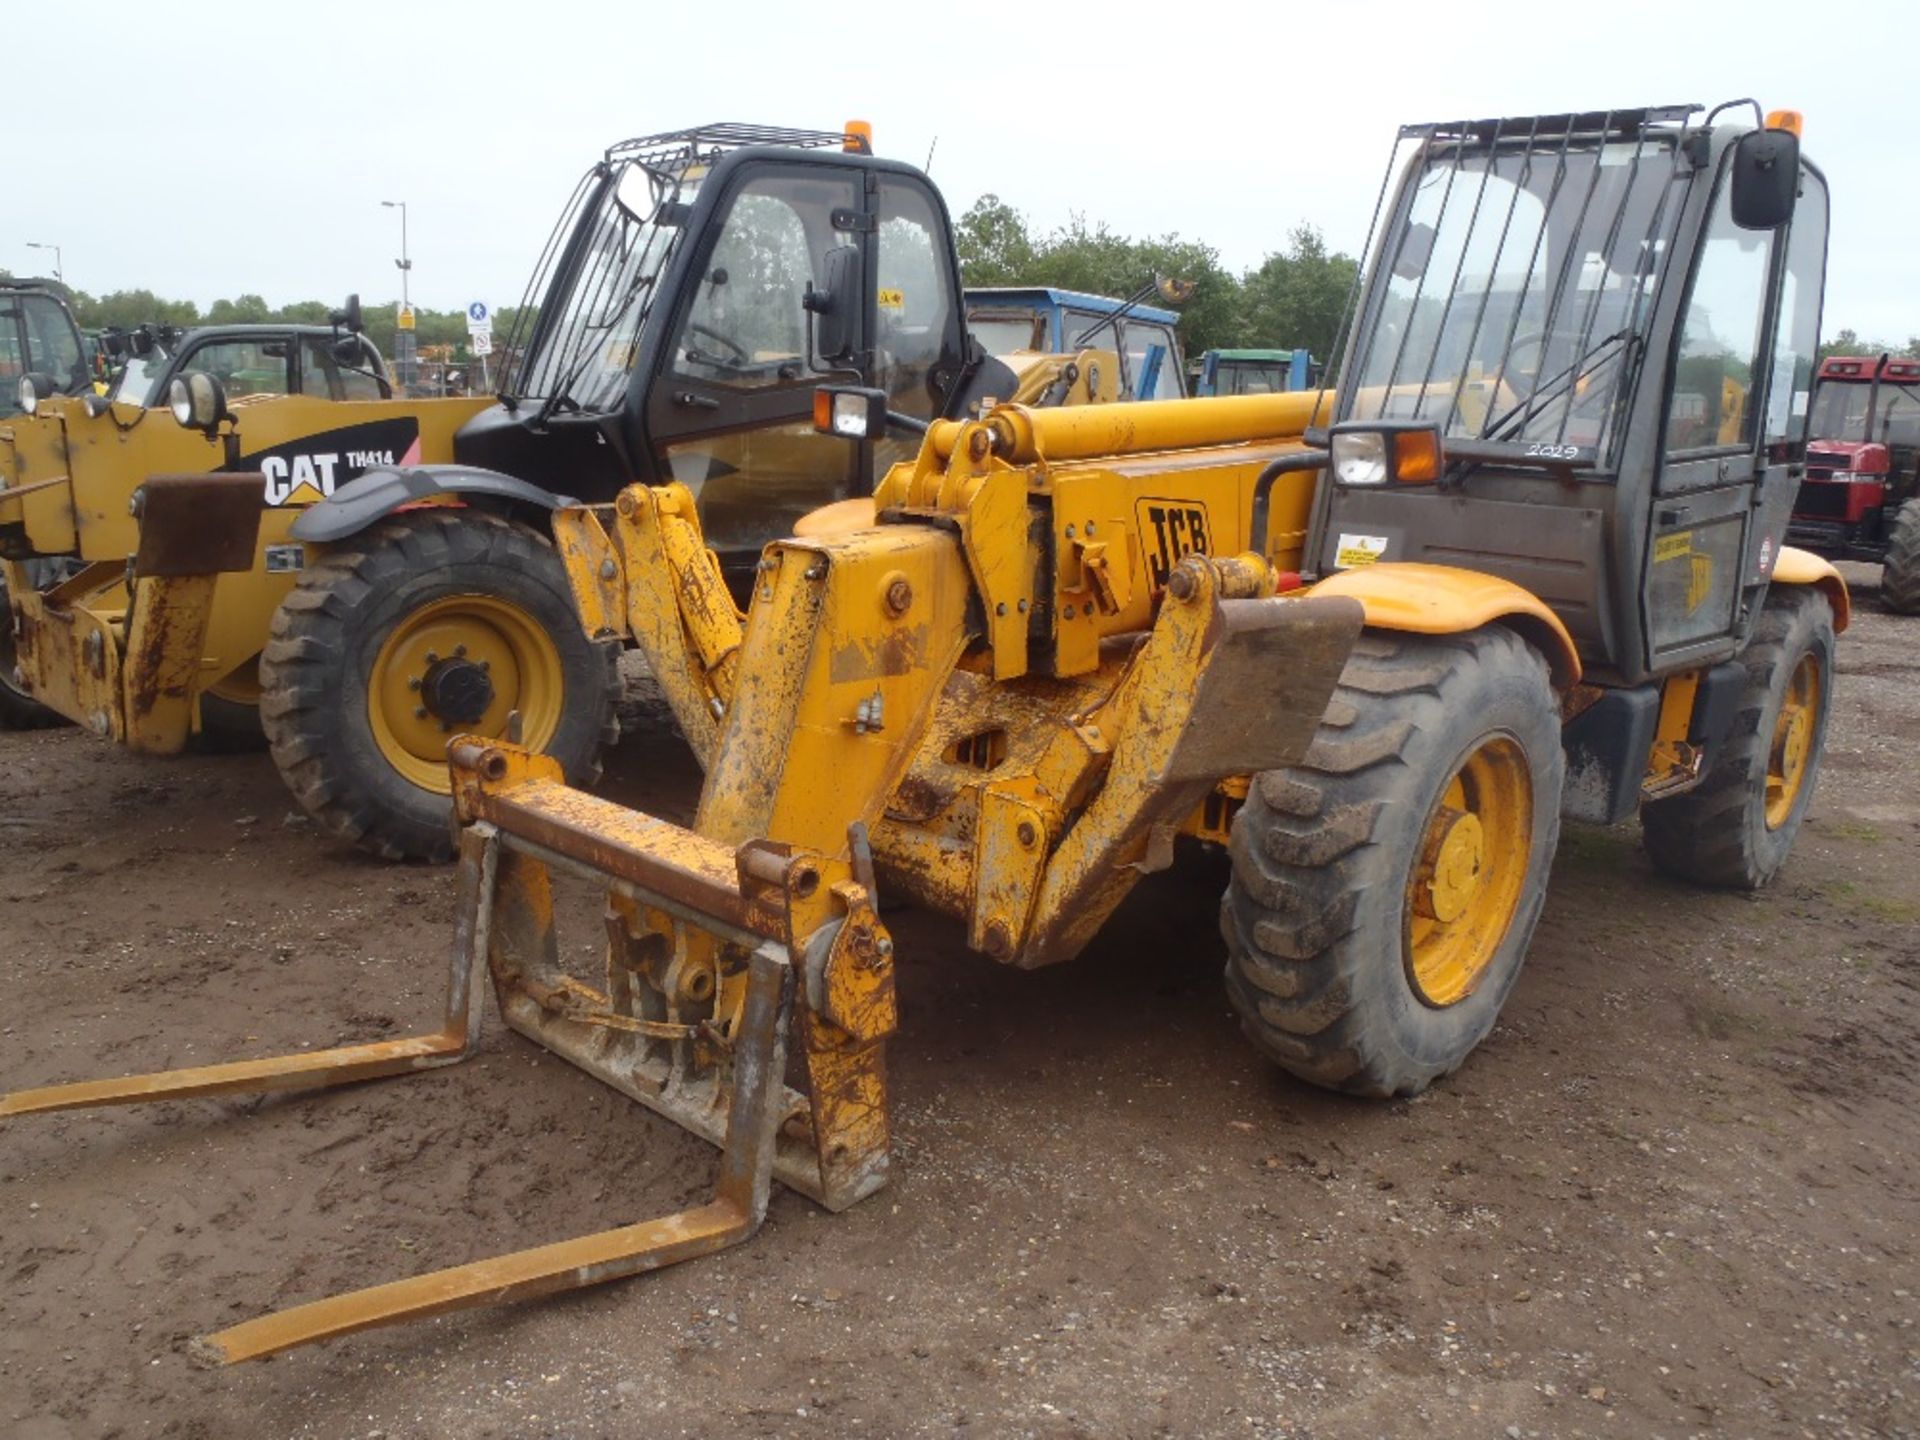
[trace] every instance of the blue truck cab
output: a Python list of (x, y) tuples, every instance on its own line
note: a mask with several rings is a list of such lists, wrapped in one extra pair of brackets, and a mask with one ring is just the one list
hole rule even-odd
[(978, 287), (965, 290), (968, 326), (990, 355), (1002, 356), (1021, 349), (1066, 354), (1085, 348), (1112, 349), (1123, 357), (1122, 399), (1177, 399), (1185, 397), (1185, 370), (1175, 329), (1180, 316), (1172, 310), (1136, 304), (1109, 325), (1100, 325), (1126, 303), (1109, 297), (1052, 287)]

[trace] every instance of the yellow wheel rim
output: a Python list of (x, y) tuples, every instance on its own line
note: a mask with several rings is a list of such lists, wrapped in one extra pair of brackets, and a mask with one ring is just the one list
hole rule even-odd
[(1774, 830), (1786, 823), (1794, 808), (1809, 772), (1819, 714), (1821, 679), (1817, 657), (1810, 652), (1803, 656), (1792, 674), (1778, 713), (1770, 749), (1766, 782), (1765, 817), (1768, 830)]
[(405, 615), (388, 635), (376, 657), (368, 691), (370, 729), (383, 757), (412, 784), (442, 794), (450, 792), (445, 746), (456, 732), (494, 738), (505, 733), (510, 713), (520, 712), (523, 742), (538, 751), (551, 743), (563, 710), (563, 668), (558, 649), (544, 628), (520, 607), (490, 595), (458, 595), (437, 600)]
[(1501, 945), (1526, 888), (1532, 827), (1532, 779), (1522, 748), (1511, 738), (1494, 736), (1471, 753), (1453, 775), (1429, 817), (1407, 889), (1406, 970), (1417, 997), (1437, 1009), (1458, 1003), (1473, 992)]

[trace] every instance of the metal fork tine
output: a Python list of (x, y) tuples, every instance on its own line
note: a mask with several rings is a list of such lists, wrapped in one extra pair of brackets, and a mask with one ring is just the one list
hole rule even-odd
[(736, 1048), (726, 1138), (715, 1198), (706, 1204), (652, 1220), (387, 1283), (270, 1314), (194, 1341), (194, 1354), (206, 1363), (229, 1364), (382, 1325), (483, 1305), (537, 1297), (623, 1278), (722, 1250), (752, 1237), (764, 1217), (770, 1189), (775, 1134), (781, 1119), (779, 1100), (794, 993), (793, 973), (782, 946), (766, 945), (754, 953)]
[(475, 982), (488, 948), (498, 842), (493, 826), (481, 825), (463, 830), (458, 878), (458, 908), (443, 1025), (438, 1032), (310, 1052), (44, 1087), (0, 1095), (0, 1117), (214, 1095), (332, 1086), (440, 1067), (470, 1056), (478, 1041), (483, 991)]

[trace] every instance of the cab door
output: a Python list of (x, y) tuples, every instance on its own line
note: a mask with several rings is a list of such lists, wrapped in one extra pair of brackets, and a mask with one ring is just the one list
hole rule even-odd
[(1691, 280), (1669, 379), (1660, 471), (1654, 498), (1643, 575), (1649, 670), (1666, 671), (1729, 650), (1729, 639), (1742, 633), (1773, 564), (1804, 464), (1807, 401), (1818, 329), (1826, 230), (1825, 187), (1810, 169), (1792, 226), (1770, 231), (1742, 230), (1731, 219), (1729, 167), (1725, 164)]
[[(800, 517), (823, 504), (871, 492), (878, 471), (905, 448), (892, 437), (861, 445), (813, 431), (812, 392), (826, 380), (875, 385), (888, 391), (892, 408), (927, 420), (941, 413), (959, 366), (959, 291), (944, 212), (911, 177), (847, 165), (773, 161), (744, 168), (695, 255), (646, 402), (649, 439), (659, 471), (694, 491), (708, 542), (736, 576), (769, 540), (789, 535)], [(818, 353), (818, 336), (805, 302), (810, 287), (826, 291), (829, 272), (854, 276), (855, 295), (831, 298), (845, 313), (851, 339), (847, 354), (832, 360)]]

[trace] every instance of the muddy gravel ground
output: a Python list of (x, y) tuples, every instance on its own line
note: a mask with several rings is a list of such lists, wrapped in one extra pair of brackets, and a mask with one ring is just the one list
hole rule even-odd
[[(468, 1065), (339, 1091), (36, 1117), (0, 1127), (0, 1433), (13, 1440), (77, 1437), (1267, 1436), (1900, 1435), (1920, 1433), (1920, 875), (1920, 623), (1883, 614), (1861, 568), (1858, 624), (1844, 639), (1827, 766), (1794, 860), (1764, 895), (1702, 894), (1653, 875), (1633, 831), (1567, 828), (1533, 955), (1496, 1032), (1459, 1074), (1412, 1103), (1351, 1103), (1290, 1082), (1243, 1043), (1221, 992), (1217, 857), (1195, 857), (1145, 891), (1080, 962), (1036, 975), (1000, 971), (928, 915), (898, 915), (903, 1022), (891, 1052), (897, 1147), (891, 1188), (838, 1218), (780, 1191), (758, 1240), (734, 1252), (571, 1297), (427, 1320), (220, 1372), (190, 1362), (189, 1337), (278, 1306), (661, 1213), (706, 1191), (714, 1152), (497, 1025)], [(327, 842), (293, 814), (264, 756), (143, 761), (68, 731), (0, 735), (0, 1089), (248, 1056), (430, 1028), (450, 940), (450, 871), (374, 864)], [(618, 799), (684, 819), (698, 790), (698, 770), (642, 693), (605, 788)]]

